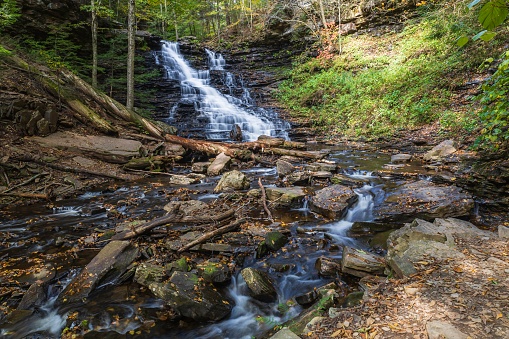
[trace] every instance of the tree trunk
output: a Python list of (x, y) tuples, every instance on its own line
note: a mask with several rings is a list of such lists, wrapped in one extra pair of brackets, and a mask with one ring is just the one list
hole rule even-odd
[(91, 0), (91, 19), (92, 41), (92, 86), (97, 88), (97, 58), (98, 60), (97, 51), (97, 37), (98, 25), (97, 14), (95, 6), (95, 0)]
[(135, 6), (135, 0), (129, 0), (128, 5), (128, 49), (127, 72), (127, 98), (126, 107), (130, 110), (134, 110), (134, 70), (135, 48), (135, 33), (136, 29)]
[(320, 15), (324, 29), (327, 29), (327, 22), (325, 16), (324, 8), (322, 0), (318, 0), (320, 11)]

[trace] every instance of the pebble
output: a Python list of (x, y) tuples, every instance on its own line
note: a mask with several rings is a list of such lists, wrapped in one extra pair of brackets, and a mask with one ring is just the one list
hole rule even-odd
[(382, 330), (386, 332), (390, 331), (390, 328), (388, 327), (382, 327)]
[(458, 298), (459, 296), (459, 294), (458, 293), (455, 293), (451, 294), (451, 297), (454, 298)]

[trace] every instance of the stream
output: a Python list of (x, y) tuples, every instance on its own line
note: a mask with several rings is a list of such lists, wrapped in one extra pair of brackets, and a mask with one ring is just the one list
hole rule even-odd
[[(303, 199), (298, 207), (291, 209), (274, 209), (274, 224), (288, 235), (289, 241), (282, 249), (262, 258), (257, 258), (252, 250), (245, 255), (241, 263), (236, 261), (236, 254), (223, 254), (236, 264), (230, 284), (217, 288), (233, 302), (233, 309), (226, 319), (213, 323), (174, 320), (162, 300), (130, 279), (111, 281), (101, 286), (81, 305), (58, 306), (55, 302), (59, 294), (78, 272), (92, 260), (107, 240), (98, 239), (97, 235), (112, 233), (120, 220), (150, 220), (165, 214), (163, 209), (177, 189), (188, 189), (188, 198), (212, 203), (223, 198), (222, 194), (211, 193), (220, 177), (208, 177), (197, 184), (173, 188), (166, 184), (164, 177), (145, 179), (129, 185), (117, 184), (87, 192), (73, 199), (4, 209), (0, 215), (0, 230), (3, 234), (0, 250), (3, 266), (0, 279), (3, 285), (18, 284), (25, 289), (37, 281), (47, 282), (46, 297), (30, 315), (16, 314), (22, 317), (20, 321), (0, 327), (0, 336), (15, 338), (56, 338), (61, 336), (63, 331), (80, 325), (91, 331), (84, 337), (121, 338), (129, 337), (150, 338), (227, 338), (234, 339), (259, 337), (271, 329), (300, 314), (305, 309), (292, 300), (332, 281), (344, 283), (349, 291), (358, 290), (357, 280), (340, 276), (325, 278), (319, 275), (315, 267), (317, 259), (323, 257), (340, 259), (342, 245), (370, 251), (374, 248), (371, 236), (353, 236), (350, 231), (354, 222), (373, 221), (373, 207), (383, 202), (385, 195), (402, 180), (402, 174), (411, 172), (418, 178), (429, 180), (431, 174), (416, 161), (397, 168), (391, 168), (391, 175), (384, 174), (391, 157), (381, 153), (312, 144), (308, 148), (315, 151), (327, 148), (331, 152), (326, 160), (339, 168), (338, 173), (360, 184), (354, 189), (357, 199), (341, 220), (327, 221), (319, 215), (310, 211), (307, 197)], [(177, 122), (178, 108), (184, 105), (193, 105), (207, 139), (228, 141), (236, 124), (241, 128), (243, 141), (255, 140), (262, 134), (285, 138), (290, 127), (288, 123), (278, 118), (276, 112), (257, 108), (242, 81), (225, 70), (226, 62), (220, 54), (206, 50), (210, 69), (223, 72), (224, 84), (230, 89), (230, 93), (221, 93), (210, 85), (210, 70), (196, 70), (183, 58), (176, 43), (164, 42), (157, 60), (166, 70), (168, 79), (180, 81), (182, 98), (169, 110), (168, 123)], [(245, 267), (259, 268), (268, 272), (277, 290), (278, 300), (270, 303), (261, 302), (251, 298), (240, 272)], [(257, 182), (260, 177), (266, 187), (274, 187), (279, 180), (275, 167), (256, 167), (242, 170), (250, 179), (252, 188), (257, 188)], [(254, 220), (267, 224), (257, 209), (248, 214)], [(242, 98), (237, 98), (232, 95), (236, 86), (242, 87)], [(175, 172), (182, 174), (190, 173), (189, 167), (175, 167)], [(318, 183), (308, 187), (310, 194), (324, 186)], [(19, 303), (20, 295), (9, 300)], [(288, 267), (282, 271), (276, 267)]]

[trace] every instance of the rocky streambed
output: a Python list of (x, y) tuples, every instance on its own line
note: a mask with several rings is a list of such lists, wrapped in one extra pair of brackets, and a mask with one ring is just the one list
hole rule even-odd
[[(8, 337), (104, 337), (246, 338), (270, 336), (271, 331), (286, 327), (299, 334), (304, 334), (307, 323), (332, 308), (355, 307), (389, 276), (402, 278), (415, 275), (430, 255), (438, 261), (457, 257), (454, 247), (455, 233), (492, 237), (488, 232), (479, 230), (465, 220), (476, 220), (476, 204), (471, 194), (450, 183), (444, 184), (444, 173), (429, 165), (455, 153), (445, 144), (426, 155), (388, 154), (341, 147), (309, 144), (306, 149), (322, 155), (312, 162), (299, 157), (266, 155), (262, 166), (241, 162), (222, 153), (210, 161), (195, 161), (192, 166), (172, 165), (172, 173), (138, 180), (133, 184), (110, 185), (85, 192), (75, 198), (56, 202), (4, 209), (2, 219), (2, 247), (3, 269), (0, 274), (2, 305), (1, 334)], [(137, 160), (138, 168), (151, 167)]]

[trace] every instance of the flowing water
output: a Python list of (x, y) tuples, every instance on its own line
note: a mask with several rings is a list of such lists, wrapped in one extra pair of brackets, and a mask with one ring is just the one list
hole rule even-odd
[(233, 87), (242, 81), (235, 81), (235, 76), (227, 71), (224, 75), (224, 80), (230, 90), (230, 94), (223, 94), (217, 89), (210, 85), (210, 70), (224, 72), (225, 61), (221, 54), (206, 50), (209, 62), (209, 68), (204, 70), (194, 69), (180, 52), (178, 43), (170, 42), (163, 42), (160, 55), (156, 58), (156, 62), (165, 67), (167, 79), (179, 81), (181, 92), (181, 99), (169, 109), (169, 116), (167, 120), (168, 124), (174, 124), (181, 105), (192, 105), (197, 116), (192, 119), (196, 122), (200, 122), (205, 138), (212, 140), (230, 140), (230, 132), (237, 126), (242, 130), (242, 140), (247, 141), (256, 140), (260, 135), (264, 135), (287, 138), (287, 132), (290, 127), (288, 123), (278, 118), (276, 111), (268, 110), (255, 106), (248, 89), (243, 86), (241, 98), (233, 97)]
[[(166, 319), (164, 303), (132, 281), (102, 286), (83, 304), (60, 307), (54, 304), (59, 294), (76, 273), (86, 265), (100, 251), (101, 241), (97, 247), (75, 245), (96, 244), (97, 239), (89, 235), (112, 232), (119, 220), (151, 219), (164, 214), (163, 206), (169, 201), (169, 192), (177, 188), (168, 186), (163, 179), (147, 179), (130, 186), (107, 187), (52, 205), (42, 204), (18, 208), (8, 208), (0, 212), (0, 230), (3, 234), (0, 250), (0, 258), (9, 258), (0, 274), (1, 287), (11, 283), (24, 284), (24, 289), (41, 279), (48, 282), (47, 297), (28, 318), (13, 325), (0, 326), (0, 337), (58, 338), (65, 327), (73, 328), (86, 318), (85, 326), (99, 336), (103, 334), (125, 334), (135, 330), (137, 338), (253, 338), (298, 315), (304, 309), (290, 300), (340, 277), (324, 278), (318, 275), (314, 264), (321, 256), (342, 258), (338, 248), (345, 245), (368, 250), (367, 242), (349, 236), (349, 231), (355, 221), (371, 221), (373, 205), (382, 199), (385, 189), (391, 185), (391, 178), (373, 174), (389, 162), (388, 155), (337, 148), (333, 150), (328, 159), (344, 169), (342, 174), (365, 184), (355, 190), (358, 200), (341, 220), (326, 223), (308, 209), (308, 197), (304, 198), (299, 208), (273, 211), (275, 219), (289, 235), (290, 242), (274, 255), (258, 259), (248, 254), (242, 265), (238, 265), (231, 283), (222, 290), (235, 303), (229, 318), (213, 324), (189, 323), (187, 327)], [(209, 70), (196, 70), (184, 59), (176, 43), (164, 42), (158, 61), (165, 67), (168, 79), (177, 80), (181, 87), (181, 102), (192, 105), (200, 118), (205, 121), (203, 129), (207, 139), (228, 140), (230, 131), (236, 124), (241, 127), (244, 140), (254, 140), (261, 134), (284, 137), (290, 125), (277, 118), (276, 112), (259, 109), (253, 105), (253, 99), (240, 78), (225, 70), (227, 66), (223, 55), (207, 50)], [(242, 267), (253, 267), (268, 270), (278, 292), (278, 301), (271, 303), (262, 303), (250, 297), (245, 283), (239, 273)], [(189, 198), (210, 202), (221, 199), (223, 195), (211, 193), (219, 177), (214, 177), (184, 188), (190, 189)], [(254, 189), (258, 178), (262, 178), (266, 187), (274, 186), (278, 178), (275, 168), (256, 167), (243, 171), (251, 178)], [(210, 86), (210, 70), (221, 73), (229, 93), (225, 94)], [(179, 112), (176, 104), (170, 111), (169, 123)], [(282, 265), (289, 266), (288, 270), (281, 272), (274, 268)], [(251, 217), (260, 219), (258, 210), (253, 210)], [(81, 319), (69, 320), (78, 311)], [(238, 98), (234, 96), (240, 87), (243, 94)], [(311, 192), (321, 187), (310, 187)], [(316, 145), (314, 151), (324, 146)]]

